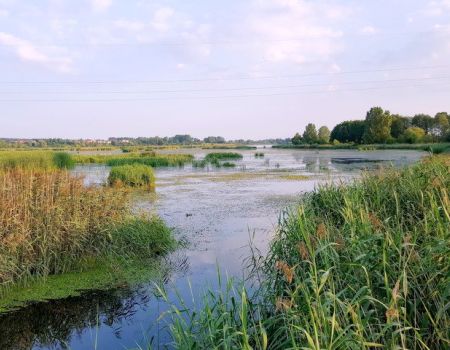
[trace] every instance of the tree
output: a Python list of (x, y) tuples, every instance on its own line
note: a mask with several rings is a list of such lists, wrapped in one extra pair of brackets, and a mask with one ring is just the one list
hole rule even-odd
[(391, 134), (391, 136), (395, 138), (399, 138), (402, 134), (403, 135), (407, 128), (411, 127), (411, 118), (406, 117), (398, 115), (392, 115)]
[(355, 143), (361, 143), (364, 131), (365, 126), (365, 122), (362, 120), (355, 120), (353, 121), (345, 121), (336, 125), (333, 129), (330, 136), (331, 141), (338, 141), (342, 143), (354, 142)]
[(391, 130), (392, 118), (389, 111), (385, 111), (380, 107), (373, 107), (367, 112), (365, 122), (365, 128), (363, 138), (364, 143), (385, 143), (390, 137)]
[(291, 140), (292, 144), (297, 145), (302, 144), (303, 140), (301, 135), (298, 133), (297, 132)]
[(405, 132), (403, 136), (404, 140), (409, 143), (417, 143), (423, 140), (424, 137), (426, 133), (424, 129), (417, 127), (409, 127)]
[(325, 144), (329, 143), (330, 139), (330, 131), (328, 127), (326, 126), (321, 126), (318, 131), (318, 139), (320, 143)]
[(431, 116), (424, 114), (416, 114), (412, 119), (412, 126), (418, 127), (424, 129), (427, 135), (431, 130), (433, 128), (434, 122), (433, 118)]
[(434, 128), (435, 132), (439, 138), (444, 140), (449, 132), (450, 132), (450, 116), (445, 112), (440, 112), (435, 115), (434, 122)]
[(304, 142), (310, 144), (317, 143), (318, 141), (318, 137), (316, 127), (313, 123), (308, 123), (303, 134), (303, 138)]

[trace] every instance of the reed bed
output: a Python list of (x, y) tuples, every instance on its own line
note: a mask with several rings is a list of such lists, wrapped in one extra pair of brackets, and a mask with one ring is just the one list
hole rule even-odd
[(115, 166), (133, 164), (141, 164), (153, 167), (183, 166), (188, 163), (192, 162), (194, 158), (191, 154), (155, 154), (154, 152), (134, 153), (133, 152), (116, 155), (75, 155), (74, 158), (75, 162), (81, 164), (91, 164), (95, 163), (104, 164), (111, 166)]
[(218, 348), (223, 349), (366, 349), (450, 349), (450, 193), (450, 158), (434, 157), (416, 165), (400, 170), (389, 170), (366, 176), (350, 185), (326, 184), (305, 196), (299, 206), (282, 217), (278, 231), (267, 256), (260, 262), (255, 255), (252, 276), (258, 279), (258, 288), (250, 289), (227, 282), (216, 291), (210, 291), (205, 295), (202, 310), (189, 309), (181, 300), (180, 307), (173, 307), (171, 328), (174, 349)]
[(219, 161), (224, 160), (238, 160), (243, 158), (242, 154), (233, 152), (214, 152), (206, 155), (204, 159), (209, 162)]
[(155, 178), (154, 173), (152, 168), (146, 165), (140, 164), (127, 164), (125, 165), (113, 166), (111, 170), (108, 178), (108, 182), (110, 186), (119, 187), (125, 186), (134, 187), (145, 187), (149, 189), (154, 189), (155, 185)]
[[(64, 170), (25, 169), (18, 168), (0, 170), (0, 288), (31, 277), (63, 273), (82, 265), (83, 261), (89, 261), (99, 256), (133, 254), (133, 249), (123, 250), (121, 246), (123, 240), (117, 237), (127, 232), (126, 226), (141, 227), (162, 226), (151, 218), (137, 218), (132, 216), (128, 203), (128, 195), (125, 190), (102, 187), (85, 187), (82, 177), (74, 177)], [(166, 241), (171, 240), (170, 232), (166, 229), (160, 234), (166, 237)], [(155, 241), (155, 246), (160, 243)]]

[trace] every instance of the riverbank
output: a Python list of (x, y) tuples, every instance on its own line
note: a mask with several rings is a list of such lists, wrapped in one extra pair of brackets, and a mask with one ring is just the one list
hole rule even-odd
[(342, 149), (353, 150), (361, 150), (365, 151), (370, 150), (409, 150), (424, 151), (429, 152), (435, 154), (446, 153), (450, 153), (450, 143), (438, 143), (416, 144), (344, 144), (302, 144), (296, 145), (292, 144), (280, 145), (273, 145), (272, 148), (285, 149), (301, 149), (308, 150), (306, 149), (323, 150), (338, 150)]
[[(149, 259), (162, 254), (173, 248), (175, 244), (171, 232), (162, 220), (155, 216), (144, 216), (133, 214), (129, 201), (129, 193), (126, 189), (86, 186), (82, 177), (70, 175), (69, 171), (43, 168), (29, 169), (0, 169), (0, 309), (8, 309), (18, 297), (11, 297), (11, 293), (18, 295), (17, 286), (26, 287), (50, 276), (61, 275), (71, 272), (86, 272), (95, 267), (100, 273), (100, 279), (105, 280), (106, 275), (115, 278), (111, 268), (117, 270), (134, 259)], [(40, 299), (49, 298), (53, 295), (48, 295), (30, 292), (28, 302), (38, 294)], [(98, 288), (98, 279), (92, 281), (92, 288)], [(85, 282), (82, 287), (88, 287)]]
[(283, 219), (266, 257), (255, 267), (252, 276), (257, 279), (260, 286), (257, 291), (233, 286), (231, 281), (221, 283), (216, 291), (211, 290), (204, 298), (203, 309), (180, 310), (173, 306), (171, 333), (176, 349), (212, 348), (219, 346), (229, 349), (286, 349), (315, 348), (340, 349), (345, 348), (362, 349), (379, 347), (428, 349), (446, 348), (450, 343), (448, 332), (450, 317), (448, 306), (448, 290), (450, 271), (450, 160), (448, 156), (430, 158), (401, 170), (385, 170), (366, 176), (350, 185), (326, 185), (305, 196), (300, 205)]

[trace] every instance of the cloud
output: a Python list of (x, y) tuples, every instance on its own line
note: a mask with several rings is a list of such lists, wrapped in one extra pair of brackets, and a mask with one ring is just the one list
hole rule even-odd
[(378, 33), (378, 31), (375, 27), (368, 25), (361, 28), (361, 33), (365, 35), (372, 35)]
[(0, 44), (11, 48), (14, 53), (21, 61), (26, 62), (38, 63), (52, 69), (62, 72), (70, 72), (72, 68), (72, 60), (67, 56), (57, 52), (61, 49), (59, 49), (48, 47), (48, 53), (45, 53), (34, 45), (28, 41), (20, 38), (8, 33), (0, 32)]
[(114, 24), (117, 28), (124, 29), (131, 32), (138, 32), (144, 30), (146, 26), (143, 22), (135, 20), (128, 20), (120, 19), (122, 20), (118, 20), (114, 21)]
[(342, 31), (336, 28), (332, 23), (342, 21), (348, 11), (345, 7), (334, 5), (324, 5), (321, 1), (314, 2), (303, 0), (255, 0), (252, 5), (251, 14), (248, 20), (250, 31), (255, 37), (254, 41), (263, 52), (266, 60), (274, 62), (288, 62), (301, 64), (306, 62), (326, 60), (340, 49), (339, 40), (343, 35)]
[(153, 28), (158, 31), (161, 32), (165, 32), (169, 30), (171, 26), (169, 21), (174, 14), (174, 10), (172, 8), (168, 7), (164, 7), (155, 11), (153, 18), (151, 22)]
[(106, 11), (112, 4), (112, 0), (90, 0), (91, 4), (92, 7), (94, 11), (99, 12)]

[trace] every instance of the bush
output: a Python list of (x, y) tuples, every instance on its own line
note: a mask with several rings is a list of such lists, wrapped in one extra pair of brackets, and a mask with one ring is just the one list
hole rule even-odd
[(121, 186), (123, 185), (133, 187), (146, 187), (152, 189), (154, 188), (155, 182), (154, 174), (152, 168), (146, 165), (138, 164), (128, 164), (126, 165), (121, 165), (112, 167), (108, 178), (108, 182), (110, 186)]
[(230, 152), (213, 152), (215, 153), (210, 153), (206, 155), (204, 159), (209, 162), (215, 161), (226, 160), (236, 160), (241, 159), (243, 158), (242, 154), (238, 153)]
[(424, 139), (425, 135), (425, 130), (422, 129), (418, 127), (409, 127), (404, 133), (403, 137), (406, 142), (411, 143), (418, 143), (422, 141)]

